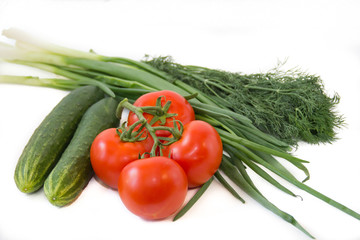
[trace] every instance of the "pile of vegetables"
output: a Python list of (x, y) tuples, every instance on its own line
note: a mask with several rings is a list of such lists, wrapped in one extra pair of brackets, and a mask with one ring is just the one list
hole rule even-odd
[[(300, 225), (293, 216), (281, 210), (268, 200), (258, 189), (247, 172), (251, 170), (282, 191), (292, 196), (298, 196), (274, 178), (268, 171), (359, 220), (360, 214), (304, 184), (310, 177), (309, 171), (304, 164), (309, 163), (292, 155), (290, 149), (302, 140), (311, 143), (330, 142), (335, 139), (336, 128), (342, 126), (343, 120), (334, 109), (339, 96), (329, 97), (325, 94), (319, 77), (300, 73), (275, 71), (264, 74), (245, 75), (200, 67), (179, 65), (166, 58), (148, 59), (142, 62), (124, 58), (103, 56), (92, 52), (84, 52), (70, 49), (44, 42), (15, 29), (8, 29), (2, 34), (15, 40), (15, 45), (0, 44), (0, 58), (12, 63), (34, 67), (62, 76), (58, 78), (41, 78), (34, 76), (0, 76), (0, 83), (8, 83), (48, 87), (71, 91), (54, 109), (34, 133), (19, 160), (15, 173), (15, 180), (20, 190), (28, 193), (38, 190), (42, 185), (50, 202), (59, 206), (67, 205), (76, 199), (94, 172), (99, 179), (111, 188), (117, 189), (126, 207), (135, 214), (148, 219), (157, 219), (167, 217), (177, 212), (174, 219), (178, 219), (194, 204), (215, 178), (235, 197), (244, 202), (237, 192), (228, 181), (231, 181), (259, 203), (309, 236), (314, 237)], [(304, 180), (299, 180), (279, 161), (279, 157), (287, 161), (304, 173)], [(154, 192), (161, 200), (158, 205), (148, 208), (139, 199), (154, 201)], [(183, 206), (188, 187), (199, 189), (193, 198)], [(81, 97), (81, 91), (88, 91), (89, 102)], [(124, 107), (130, 111), (126, 119), (122, 119)], [(119, 125), (113, 121), (114, 116), (126, 123)], [(73, 109), (65, 113), (64, 105), (73, 105)], [(46, 144), (44, 138), (53, 140)], [(160, 208), (163, 203), (169, 208)], [(155, 179), (151, 184), (147, 179)], [(97, 95), (101, 88), (101, 96)]]

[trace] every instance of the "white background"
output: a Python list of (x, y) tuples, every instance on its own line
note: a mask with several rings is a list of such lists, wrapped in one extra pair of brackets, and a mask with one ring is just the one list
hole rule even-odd
[[(311, 146), (302, 143), (294, 154), (311, 162), (307, 165), (311, 174), (309, 185), (360, 213), (360, 160), (359, 156), (360, 110), (359, 106), (360, 74), (360, 2), (347, 0), (337, 1), (305, 1), (257, 0), (232, 1), (228, 0), (206, 1), (140, 1), (136, 0), (118, 1), (69, 1), (54, 0), (34, 1), (0, 0), (0, 31), (10, 27), (21, 28), (37, 36), (58, 44), (87, 51), (91, 49), (106, 55), (120, 56), (140, 60), (146, 53), (152, 56), (172, 55), (177, 62), (248, 73), (264, 72), (275, 66), (278, 62), (289, 58), (286, 67), (299, 67), (305, 71), (322, 76), (328, 95), (337, 92), (342, 98), (337, 110), (346, 117), (347, 127), (339, 131), (339, 140), (331, 144)], [(239, 190), (246, 201), (245, 206), (235, 199), (215, 181), (201, 199), (183, 218), (176, 222), (169, 220), (151, 222), (142, 220), (128, 212), (122, 204), (116, 192), (105, 188), (93, 179), (75, 203), (65, 208), (53, 207), (45, 198), (42, 190), (32, 195), (27, 195), (18, 191), (13, 180), (14, 168), (24, 146), (36, 127), (66, 93), (60, 90), (0, 84), (0, 240), (45, 240), (153, 239), (258, 239), (295, 240), (310, 239), (301, 232), (261, 206)], [(291, 214), (318, 239), (349, 240), (360, 239), (360, 222), (304, 192), (288, 185), (297, 194), (302, 195), (303, 201), (286, 195), (255, 176), (254, 181), (266, 197), (281, 209)], [(31, 69), (0, 62), (0, 74), (31, 75), (41, 76), (47, 74)], [(1, 41), (10, 42), (2, 36)]]

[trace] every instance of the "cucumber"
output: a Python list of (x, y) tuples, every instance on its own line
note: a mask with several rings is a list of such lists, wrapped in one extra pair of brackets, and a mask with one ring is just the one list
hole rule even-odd
[(48, 175), (60, 158), (63, 152), (70, 141), (83, 115), (89, 107), (104, 97), (104, 93), (99, 88), (92, 86), (84, 86), (72, 91), (60, 101), (41, 123), (30, 138), (23, 151), (18, 161), (15, 169), (14, 178), (16, 184), (19, 190), (25, 193), (31, 193), (36, 191), (42, 187), (45, 180)]
[(70, 204), (79, 196), (94, 174), (91, 164), (90, 157), (90, 148), (93, 141), (100, 132), (108, 128), (117, 127), (119, 122), (115, 114), (118, 102), (112, 98), (106, 98), (101, 100), (89, 108), (84, 115), (70, 143), (64, 152), (59, 161), (49, 175), (44, 184), (44, 191), (47, 198), (53, 205), (61, 207)]

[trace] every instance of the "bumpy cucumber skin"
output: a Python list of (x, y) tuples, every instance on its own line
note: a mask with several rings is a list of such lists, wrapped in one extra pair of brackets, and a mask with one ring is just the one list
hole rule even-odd
[(42, 187), (46, 178), (61, 156), (61, 155), (70, 141), (83, 115), (90, 106), (104, 97), (104, 93), (99, 88), (92, 86), (84, 86), (72, 91), (59, 102), (54, 108), (45, 118), (34, 132), (24, 149), (19, 159), (15, 170), (14, 177), (15, 182), (19, 190), (25, 193), (31, 193), (36, 191)]
[(64, 152), (59, 161), (49, 175), (44, 184), (44, 192), (48, 199), (53, 205), (61, 207), (62, 206), (68, 205), (77, 199), (94, 174), (91, 164), (90, 157), (90, 148), (93, 141), (100, 132), (108, 128), (117, 127), (119, 122), (115, 114), (118, 102), (112, 98), (105, 98), (96, 103), (87, 110), (78, 126), (78, 127), (70, 143)]

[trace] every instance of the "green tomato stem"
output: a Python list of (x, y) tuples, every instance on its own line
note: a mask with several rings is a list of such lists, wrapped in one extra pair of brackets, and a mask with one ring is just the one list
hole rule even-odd
[[(173, 136), (173, 138), (169, 138), (169, 142), (174, 142), (181, 138), (181, 134), (183, 129), (182, 122), (174, 120), (174, 128), (166, 127), (167, 126), (154, 127), (146, 119), (143, 115), (144, 111), (142, 107), (137, 107), (130, 103), (126, 97), (119, 104), (116, 112), (116, 116), (120, 117), (124, 108), (125, 108), (132, 112), (136, 115), (139, 120), (135, 123), (129, 127), (130, 133), (125, 134), (127, 137), (132, 136), (131, 132), (134, 130), (137, 125), (142, 124), (140, 128), (141, 129), (145, 128), (149, 134), (152, 138), (154, 142), (153, 146), (150, 152), (150, 157), (156, 156), (156, 151), (157, 147), (161, 146), (170, 145), (167, 143), (163, 143), (159, 140), (163, 140), (163, 138), (157, 136), (156, 133), (157, 130), (165, 130), (170, 132)], [(180, 122), (180, 128), (177, 128), (177, 122)], [(141, 131), (138, 130), (135, 135), (139, 135)], [(170, 104), (165, 104), (167, 110)], [(167, 112), (164, 112), (165, 117), (167, 114)], [(160, 156), (162, 154), (160, 148)]]

